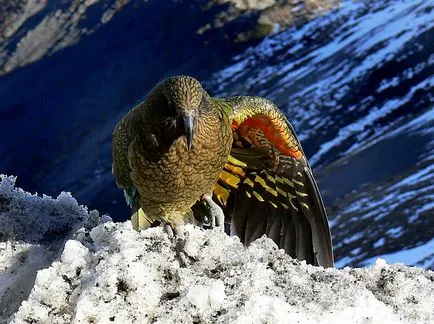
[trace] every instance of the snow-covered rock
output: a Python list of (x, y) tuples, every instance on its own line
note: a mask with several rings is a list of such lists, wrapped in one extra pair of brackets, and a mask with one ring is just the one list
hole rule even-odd
[[(26, 298), (34, 285), (37, 271), (49, 267), (53, 261), (58, 259), (63, 250), (61, 261), (67, 264), (71, 257), (75, 258), (80, 254), (72, 255), (69, 242), (63, 249), (66, 240), (80, 228), (91, 228), (103, 221), (96, 211), (88, 212), (87, 207), (78, 205), (77, 201), (68, 193), (63, 192), (55, 199), (45, 195), (41, 196), (30, 194), (15, 186), (16, 178), (0, 175), (0, 323), (18, 308), (22, 300)], [(105, 215), (102, 219), (109, 220)], [(55, 282), (50, 283), (54, 288)]]
[[(188, 239), (186, 249), (191, 263), (186, 267), (180, 267), (173, 244), (160, 227), (138, 233), (132, 229), (130, 222), (103, 224), (67, 243), (60, 260), (53, 263), (49, 268), (39, 271), (32, 292), (13, 317), (13, 323), (33, 322), (42, 323), (110, 323), (143, 323), (147, 322), (168, 323), (216, 322), (255, 323), (302, 323), (343, 321), (354, 323), (387, 323), (428, 322), (434, 320), (434, 273), (426, 270), (406, 267), (398, 264), (390, 266), (380, 259), (373, 267), (362, 269), (347, 268), (340, 270), (314, 267), (290, 258), (269, 239), (263, 238), (257, 241), (248, 248), (243, 247), (236, 237), (229, 237), (224, 233), (187, 226)], [(195, 246), (191, 252), (189, 244)]]
[[(133, 230), (130, 222), (116, 223), (95, 219), (69, 195), (67, 199), (40, 198), (14, 187), (14, 178), (1, 177), (0, 186), (1, 208), (0, 217), (2, 224), (19, 221), (25, 235), (17, 236), (13, 226), (0, 226), (3, 247), (0, 252), (3, 269), (0, 288), (2, 312), (0, 320), (15, 323), (212, 323), (327, 323), (336, 322), (363, 323), (409, 323), (434, 321), (434, 272), (400, 264), (389, 265), (380, 259), (370, 268), (326, 269), (309, 265), (291, 258), (265, 237), (258, 240), (246, 249), (236, 237), (230, 237), (216, 230), (204, 230), (190, 225), (186, 225), (186, 245), (184, 250), (188, 260), (187, 266), (181, 266), (173, 243), (161, 228), (153, 228), (139, 233)], [(72, 233), (64, 230), (65, 235), (48, 234), (46, 229), (61, 225), (68, 221)], [(36, 227), (29, 214), (31, 209), (46, 236), (33, 234), (29, 227)], [(25, 280), (32, 291), (22, 292), (19, 280)], [(50, 243), (56, 242), (58, 253), (48, 254)], [(49, 210), (59, 210), (56, 216), (50, 215)], [(17, 279), (16, 272), (27, 275)], [(35, 280), (32, 276), (38, 270)]]

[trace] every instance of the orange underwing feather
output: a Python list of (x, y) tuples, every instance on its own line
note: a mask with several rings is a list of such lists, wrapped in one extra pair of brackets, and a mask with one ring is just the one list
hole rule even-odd
[(245, 172), (242, 167), (235, 166), (229, 163), (228, 162), (225, 166), (225, 168), (232, 172), (232, 173), (237, 175), (243, 177), (245, 176)]
[(246, 137), (250, 128), (255, 128), (260, 129), (268, 141), (274, 145), (280, 152), (284, 154), (298, 159), (302, 157), (302, 152), (296, 147), (291, 146), (291, 142), (290, 139), (292, 135), (287, 132), (284, 126), (281, 121), (274, 119), (270, 118), (267, 116), (261, 114), (245, 119), (241, 124), (233, 123), (232, 128), (238, 135), (242, 137)]

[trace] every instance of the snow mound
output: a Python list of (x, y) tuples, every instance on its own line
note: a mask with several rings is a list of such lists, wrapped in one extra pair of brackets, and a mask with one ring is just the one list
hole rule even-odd
[(17, 310), (22, 300), (27, 298), (34, 284), (37, 271), (49, 267), (53, 261), (57, 259), (62, 250), (65, 241), (80, 228), (91, 228), (102, 222), (97, 211), (88, 212), (86, 207), (78, 205), (77, 201), (68, 193), (63, 192), (55, 199), (45, 195), (41, 197), (26, 192), (19, 188), (15, 187), (16, 178), (0, 175), (0, 323), (6, 320), (13, 312)]
[(187, 225), (188, 240), (185, 249), (190, 261), (188, 267), (180, 267), (173, 244), (159, 227), (138, 233), (132, 229), (130, 222), (115, 224), (110, 222), (96, 227), (89, 232), (84, 230), (78, 232), (75, 239), (68, 241), (59, 261), (54, 262), (49, 268), (38, 272), (35, 285), (29, 297), (14, 316), (14, 323), (30, 322), (45, 323), (110, 323), (142, 323), (146, 322), (167, 323), (182, 322), (287, 323), (297, 321), (301, 323), (347, 321), (353, 323), (375, 322), (379, 323), (426, 322), (434, 320), (434, 272), (397, 265), (390, 266), (380, 260), (372, 268), (336, 270), (310, 266), (290, 258), (269, 239), (262, 238), (246, 249), (236, 238), (217, 231), (203, 230)]
[[(153, 228), (139, 233), (133, 230), (130, 222), (120, 223), (106, 222), (92, 227), (77, 218), (77, 223), (80, 227), (73, 235), (65, 236), (65, 241), (60, 244), (62, 252), (55, 258), (47, 258), (44, 267), (40, 267), (29, 295), (20, 296), (16, 285), (9, 285), (15, 293), (2, 298), (3, 306), (8, 302), (17, 305), (8, 320), (14, 323), (210, 323), (305, 323), (345, 321), (351, 323), (405, 323), (434, 321), (434, 272), (402, 265), (388, 265), (380, 259), (370, 268), (353, 269), (348, 267), (343, 270), (314, 267), (291, 258), (265, 237), (258, 240), (246, 249), (236, 237), (230, 237), (216, 230), (203, 230), (190, 225), (186, 226), (186, 241), (185, 252), (188, 262), (187, 266), (181, 268), (176, 252), (175, 246), (161, 228)], [(14, 188), (10, 178), (2, 178), (0, 197), (6, 192), (4, 183), (7, 179), (13, 199), (22, 198), (23, 205), (38, 211), (45, 203), (60, 207), (62, 201), (36, 197)], [(28, 247), (44, 246), (40, 243), (31, 243), (24, 241), (9, 241), (9, 245), (20, 243), (17, 248), (0, 249), (0, 257), (7, 268), (10, 262), (19, 264), (20, 271), (24, 271), (30, 264), (18, 261), (23, 252), (29, 259)], [(16, 208), (16, 217), (26, 216)], [(48, 215), (41, 222), (48, 222), (52, 216)], [(83, 209), (82, 218), (90, 217)], [(14, 278), (10, 275), (5, 275), (9, 282)], [(2, 211), (0, 219), (9, 214)], [(71, 215), (64, 213), (65, 219)], [(43, 228), (51, 228), (47, 223)]]

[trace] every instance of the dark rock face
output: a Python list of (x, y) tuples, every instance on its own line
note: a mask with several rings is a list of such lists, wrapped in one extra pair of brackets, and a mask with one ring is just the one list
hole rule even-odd
[(236, 43), (241, 42), (247, 42), (257, 39), (261, 39), (268, 35), (272, 34), (278, 30), (282, 31), (294, 26), (299, 26), (316, 17), (321, 15), (338, 6), (340, 0), (246, 0), (212, 0), (204, 7), (204, 11), (208, 11), (219, 6), (227, 6), (226, 10), (214, 10), (215, 14), (212, 20), (200, 28), (198, 32), (206, 36), (208, 32), (214, 32), (221, 28), (226, 38)]
[[(157, 81), (172, 74), (189, 74), (203, 80), (208, 91), (215, 96), (250, 94), (265, 96), (274, 101), (284, 110), (297, 131), (314, 168), (330, 215), (338, 265), (364, 265), (376, 256), (426, 245), (434, 236), (434, 107), (434, 18), (434, 1), (341, 1), (340, 7), (305, 23), (268, 36), (258, 43), (234, 43), (233, 36), (254, 27), (263, 11), (246, 11), (227, 24), (198, 33), (200, 29), (234, 8), (226, 3), (208, 8), (209, 1), (91, 1), (60, 5), (51, 1), (17, 2), (13, 12), (24, 12), (25, 4), (33, 3), (39, 6), (27, 12), (29, 16), (13, 34), (9, 20), (7, 34), (4, 21), (0, 21), (3, 40), (0, 46), (0, 64), (4, 74), (0, 79), (0, 128), (5, 135), (0, 138), (0, 172), (18, 175), (18, 186), (57, 196), (60, 190), (70, 191), (81, 202), (115, 216), (127, 218), (129, 213), (112, 179), (110, 162), (111, 132), (118, 119), (136, 103), (140, 101)], [(414, 260), (408, 263), (432, 268), (434, 256)]]

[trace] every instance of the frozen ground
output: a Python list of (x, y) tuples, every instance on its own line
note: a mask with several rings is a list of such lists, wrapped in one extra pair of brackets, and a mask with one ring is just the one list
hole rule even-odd
[(172, 242), (159, 227), (138, 233), (132, 229), (130, 222), (114, 223), (107, 219), (100, 219), (96, 212), (89, 212), (68, 194), (63, 193), (56, 199), (31, 195), (14, 186), (14, 178), (2, 177), (0, 181), (0, 260), (1, 264), (0, 297), (0, 322), (27, 323), (143, 323), (149, 322), (166, 323), (182, 322), (187, 323), (213, 322), (224, 323), (316, 323), (346, 322), (353, 323), (426, 323), (434, 321), (434, 272), (402, 265), (388, 265), (379, 259), (374, 266), (367, 268), (324, 269), (293, 260), (276, 247), (272, 241), (264, 238), (257, 241), (248, 248), (244, 248), (236, 237), (229, 237), (223, 233), (187, 226), (187, 244), (185, 249), (190, 263), (185, 267), (180, 267)]

